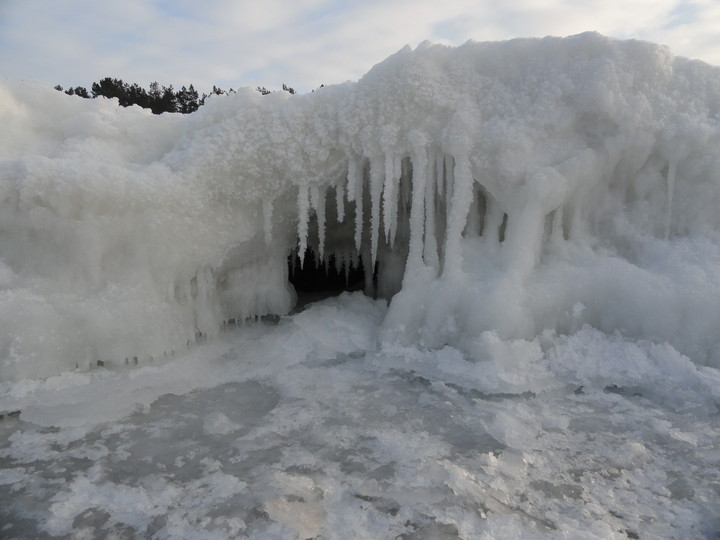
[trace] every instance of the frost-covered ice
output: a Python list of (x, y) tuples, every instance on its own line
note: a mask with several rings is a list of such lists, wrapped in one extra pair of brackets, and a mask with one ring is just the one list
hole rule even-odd
[(377, 261), (377, 280), (367, 279), (366, 293), (394, 299), (382, 330), (386, 339), (435, 347), (451, 344), (471, 353), (478, 333), (495, 330), (504, 339), (531, 339), (546, 330), (572, 331), (585, 323), (630, 337), (669, 342), (700, 364), (719, 366), (720, 244), (720, 68), (673, 56), (666, 48), (643, 42), (611, 40), (593, 33), (567, 38), (467, 44), (458, 48), (428, 45), (402, 50), (376, 66), (358, 82), (326, 87), (308, 95), (260, 94), (249, 89), (230, 96), (213, 98), (195, 114), (155, 116), (136, 107), (124, 109), (107, 100), (87, 100), (13, 81), (0, 82), (0, 326), (0, 378), (49, 376), (73, 368), (156, 359), (217, 334), (226, 320), (289, 312), (296, 298), (288, 282), (287, 256), (310, 248), (317, 258), (344, 267), (361, 259), (370, 270)]
[[(193, 115), (161, 115), (7, 80), (0, 82), (0, 394), (1, 537), (84, 536), (263, 538), (354, 537), (382, 538), (633, 537), (703, 538), (720, 532), (719, 424), (720, 372), (720, 68), (674, 56), (663, 46), (585, 34), (568, 38), (406, 48), (379, 64), (358, 82), (327, 87), (308, 95), (262, 95), (250, 90), (212, 99)], [(296, 274), (314, 261), (356, 280), (367, 295), (347, 293), (294, 313)], [(276, 326), (248, 322), (265, 315), (282, 318)]]
[[(448, 347), (433, 351), (387, 344), (378, 348), (377, 335), (387, 307), (358, 293), (344, 293), (270, 326), (261, 324), (226, 332), (215, 342), (165, 364), (124, 371), (95, 371), (80, 378), (70, 373), (15, 389), (0, 402), (28, 412), (0, 424), (0, 516), (3, 538), (42, 538), (46, 537), (267, 538), (710, 538), (719, 531), (720, 467), (718, 408), (720, 381), (714, 368), (700, 368), (668, 345), (629, 341), (585, 326), (572, 336), (545, 335), (532, 341), (503, 341), (494, 333), (482, 334), (483, 358), (472, 362), (458, 349)], [(336, 340), (339, 329), (355, 337), (344, 344)], [(98, 421), (97, 406), (102, 404), (106, 421)]]

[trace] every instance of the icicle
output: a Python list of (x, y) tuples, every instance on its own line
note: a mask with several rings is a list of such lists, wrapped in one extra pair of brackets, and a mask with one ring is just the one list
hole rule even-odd
[(434, 162), (435, 160), (435, 173), (436, 177), (435, 180), (436, 188), (438, 196), (442, 198), (444, 195), (444, 185), (445, 181), (444, 166), (444, 156), (441, 152), (436, 152)]
[(428, 174), (426, 184), (426, 188), (430, 185), (434, 191), (436, 188), (436, 182), (437, 178), (436, 169), (436, 153), (433, 151), (428, 151), (428, 159), (427, 168)]
[[(396, 223), (396, 227), (393, 233), (395, 237), (399, 235), (403, 241), (408, 238), (408, 214), (410, 209), (409, 198), (412, 191), (412, 178), (410, 158), (402, 159), (402, 172), (399, 178), (398, 194), (396, 196), (398, 204)], [(391, 238), (391, 245), (394, 246), (394, 238)]]
[(422, 266), (423, 246), (424, 210), (425, 189), (427, 174), (427, 151), (424, 149), (417, 149), (413, 152), (412, 159), (413, 181), (412, 198), (410, 218), (410, 227), (409, 250), (407, 261), (407, 274), (418, 269)]
[(454, 181), (448, 184), (448, 189), (452, 184), (452, 198), (446, 233), (445, 254), (443, 269), (443, 275), (452, 278), (461, 273), (462, 267), (461, 244), (462, 233), (465, 227), (472, 198), (473, 181), (469, 158), (465, 156), (456, 156), (454, 160), (455, 164), (452, 176)]
[(348, 202), (354, 202), (357, 192), (357, 186), (362, 183), (362, 160), (355, 157), (351, 157), (348, 162), (347, 185), (347, 198)]
[(309, 196), (310, 204), (313, 209), (317, 210), (320, 203), (320, 191), (317, 185), (312, 185), (309, 189)]
[(364, 295), (371, 297), (375, 297), (375, 292), (373, 276), (374, 272), (374, 265), (370, 264), (370, 250), (366, 247), (361, 255), (364, 268)]
[(343, 183), (343, 179), (339, 178), (335, 186), (336, 194), (337, 222), (340, 223), (344, 221), (345, 213), (345, 187)]
[(362, 168), (357, 166), (353, 182), (354, 190), (355, 212), (355, 245), (358, 252), (359, 252), (361, 246), (364, 221), (363, 214), (363, 187), (364, 182)]
[(370, 185), (371, 207), (371, 262), (374, 266), (377, 256), (377, 250), (379, 234), (380, 216), (380, 207), (383, 185), (383, 179), (384, 169), (382, 165), (382, 158), (378, 157), (374, 157), (371, 161), (370, 166)]
[(454, 176), (453, 157), (446, 154), (444, 157), (444, 167), (445, 189), (445, 193), (447, 205), (447, 215), (450, 216), (454, 189)]
[(447, 154), (443, 154), (442, 159), (443, 177), (445, 201), (446, 239), (447, 237), (447, 230), (449, 226), (449, 221), (452, 210), (453, 202), (453, 174), (451, 157)]
[(383, 187), (383, 223), (385, 227), (385, 241), (390, 243), (390, 238), (395, 227), (395, 220), (397, 216), (397, 202), (395, 199), (396, 186), (395, 181), (395, 157), (391, 154), (385, 154), (385, 184)]
[(349, 282), (350, 266), (352, 262), (350, 258), (343, 254), (343, 260), (344, 272), (345, 276), (346, 288), (349, 286)]
[(264, 238), (266, 246), (270, 246), (272, 242), (272, 228), (273, 206), (273, 200), (263, 200), (263, 206), (262, 204), (263, 214)]
[(500, 228), (504, 218), (505, 212), (498, 202), (497, 202), (488, 191), (486, 198), (486, 212), (485, 221), (483, 229), (483, 237), (485, 242), (489, 244), (496, 244), (500, 242)]
[(330, 254), (326, 252), (323, 256), (322, 258), (323, 260), (323, 264), (325, 272), (325, 276), (327, 277), (329, 273), (330, 265)]
[(307, 248), (308, 227), (309, 215), (309, 188), (307, 184), (301, 184), (298, 188), (298, 200), (297, 204), (298, 210), (298, 242), (299, 240), (298, 256), (300, 260), (300, 267), (303, 268), (304, 258)]
[(480, 201), (479, 186), (473, 183), (472, 196), (472, 201), (470, 206), (466, 225), (464, 233), (468, 237), (477, 237), (480, 233)]
[(412, 165), (411, 160), (404, 160), (403, 162), (404, 166), (401, 174), (401, 200), (403, 206), (407, 207), (410, 201), (410, 197), (412, 185), (412, 173), (410, 169)]
[(564, 239), (563, 228), (563, 206), (560, 206), (554, 211), (553, 216), (552, 228), (550, 238), (550, 242), (553, 244), (558, 244)]
[(398, 157), (391, 154), (386, 154), (385, 159), (385, 182), (383, 194), (383, 219), (386, 236), (386, 242), (393, 244), (394, 240), (397, 218), (397, 180), (399, 176), (395, 176), (396, 170), (396, 164), (400, 162)]
[(310, 189), (310, 200), (316, 214), (318, 230), (318, 254), (320, 259), (323, 259), (325, 238), (326, 192), (325, 190), (321, 191), (317, 186), (313, 185)]
[(391, 247), (394, 245), (396, 235), (398, 227), (398, 219), (397, 215), (398, 211), (399, 195), (399, 183), (402, 176), (402, 156), (396, 155), (393, 160), (393, 179), (394, 187), (393, 207), (394, 223), (390, 238)]
[(438, 270), (439, 268), (439, 263), (437, 247), (437, 243), (435, 235), (435, 195), (436, 185), (435, 187), (436, 178), (434, 168), (436, 164), (433, 153), (427, 168), (428, 173), (427, 177), (425, 193), (425, 231), (424, 252), (423, 256), (426, 264)]
[(667, 209), (665, 219), (665, 239), (668, 239), (670, 234), (671, 221), (672, 217), (672, 208), (677, 166), (677, 160), (675, 157), (671, 157), (668, 165), (667, 182)]

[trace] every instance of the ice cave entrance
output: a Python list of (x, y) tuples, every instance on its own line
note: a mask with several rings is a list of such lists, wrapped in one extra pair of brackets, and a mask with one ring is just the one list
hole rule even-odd
[(52, 375), (79, 366), (156, 358), (217, 334), (228, 323), (287, 315), (295, 306), (348, 290), (391, 301), (381, 325), (379, 340), (432, 347), (457, 346), (474, 358), (477, 339), (488, 331), (505, 340), (532, 340), (545, 330), (569, 333), (585, 325), (670, 345), (701, 363), (718, 366), (717, 330), (720, 326), (719, 214), (720, 186), (720, 70), (671, 55), (667, 49), (639, 41), (617, 41), (591, 33), (567, 38), (406, 48), (376, 66), (358, 82), (331, 86), (305, 96), (260, 95), (252, 89), (212, 99), (193, 115), (160, 117), (107, 100), (82, 100), (53, 90), (0, 80), (0, 116), (9, 128), (0, 133), (0, 324), (0, 380)]
[(332, 254), (327, 261), (320, 259), (314, 251), (309, 250), (305, 253), (302, 262), (299, 254), (295, 252), (288, 256), (288, 271), (289, 281), (296, 291), (297, 297), (296, 311), (303, 309), (307, 304), (340, 294), (345, 291), (365, 291), (371, 295), (375, 294), (377, 279), (377, 263), (375, 271), (367, 277), (363, 261), (359, 257), (355, 264), (349, 264), (342, 261), (340, 256)]
[(391, 251), (403, 253), (402, 266), (404, 271), (404, 258), (408, 252), (397, 244), (393, 249), (385, 242), (378, 242), (375, 253), (371, 252), (371, 226), (372, 206), (369, 200), (362, 201), (362, 212), (356, 213), (357, 201), (341, 201), (339, 205), (337, 198), (345, 195), (336, 189), (328, 189), (325, 193), (310, 195), (315, 200), (308, 212), (306, 233), (287, 257), (289, 284), (294, 288), (297, 295), (296, 311), (301, 310), (310, 303), (347, 292), (361, 291), (368, 296), (389, 299), (396, 291), (402, 278), (402, 273), (397, 278), (395, 289), (388, 288), (387, 277), (379, 283), (379, 274), (382, 268), (387, 275), (388, 266), (385, 261)]

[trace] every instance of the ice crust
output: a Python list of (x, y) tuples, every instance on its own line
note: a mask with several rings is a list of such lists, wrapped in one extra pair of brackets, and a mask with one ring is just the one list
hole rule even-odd
[(377, 283), (367, 280), (366, 293), (392, 299), (380, 337), (391, 344), (454, 345), (473, 357), (481, 353), (483, 332), (492, 331), (501, 339), (532, 339), (548, 329), (571, 334), (588, 324), (602, 330), (671, 345), (698, 364), (720, 365), (720, 125), (720, 68), (673, 56), (667, 48), (639, 41), (619, 41), (590, 33), (568, 38), (526, 39), (495, 43), (469, 43), (457, 48), (434, 45), (403, 49), (376, 66), (357, 82), (326, 87), (307, 95), (261, 94), (249, 89), (210, 99), (196, 114), (155, 116), (138, 108), (121, 109), (114, 100), (85, 100), (25, 83), (0, 80), (0, 380), (53, 375), (68, 369), (162, 358), (218, 333), (225, 320), (288, 313), (296, 298), (288, 279), (287, 255), (312, 249), (318, 259), (346, 265), (361, 258), (369, 267), (378, 261)]
[(502, 539), (633, 538), (704, 539), (717, 537), (720, 475), (718, 408), (720, 400), (720, 370), (696, 365), (669, 345), (609, 335), (585, 325), (571, 335), (544, 334), (532, 340), (503, 340), (492, 330), (480, 334), (475, 345), (480, 361), (470, 362), (462, 351), (450, 346), (433, 350), (387, 342), (378, 345), (378, 332), (387, 311), (386, 304), (355, 291), (319, 302), (274, 324), (245, 325), (168, 362), (128, 369), (67, 372), (47, 379), (0, 383), (0, 410), (22, 410), (20, 416), (0, 420), (0, 533), (3, 538), (249, 538), (256, 539), (355, 538)]

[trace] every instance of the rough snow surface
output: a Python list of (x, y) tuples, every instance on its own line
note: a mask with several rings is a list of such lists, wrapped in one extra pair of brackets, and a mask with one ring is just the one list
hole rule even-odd
[[(99, 370), (82, 376), (65, 374), (34, 385), (5, 383), (1, 406), (24, 410), (19, 417), (0, 421), (0, 517), (3, 538), (98, 537), (207, 538), (521, 538), (711, 538), (719, 532), (720, 467), (718, 410), (720, 379), (715, 369), (697, 366), (670, 346), (631, 341), (584, 326), (571, 337), (547, 334), (531, 341), (502, 339), (490, 331), (480, 336), (483, 352), (476, 362), (452, 346), (433, 351), (395, 345), (378, 346), (378, 332), (387, 307), (356, 292), (322, 302), (275, 325), (258, 324), (225, 332), (213, 343), (161, 365), (126, 371)], [(345, 343), (336, 340), (339, 329), (353, 337)]]

